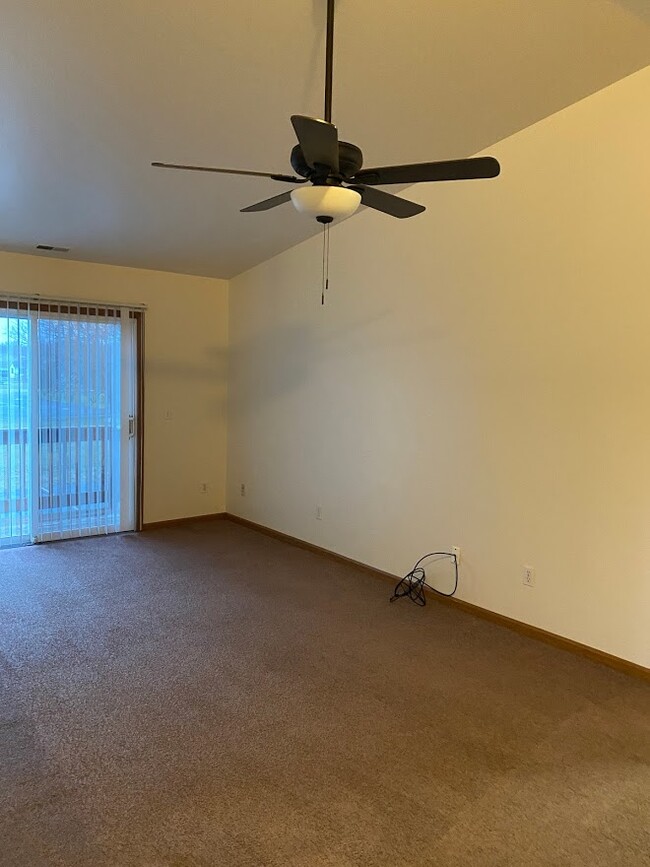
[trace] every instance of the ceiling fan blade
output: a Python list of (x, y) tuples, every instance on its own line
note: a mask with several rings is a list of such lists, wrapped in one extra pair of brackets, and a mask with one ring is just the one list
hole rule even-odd
[(233, 169), (209, 167), (189, 165), (174, 164), (159, 162), (153, 162), (150, 164), (154, 167), (185, 170), (190, 171), (219, 173), (248, 176), (267, 177), (276, 180), (292, 183), (305, 183), (306, 179), (288, 175), (245, 170), (237, 170)]
[(466, 159), (363, 169), (354, 176), (351, 181), (371, 185), (392, 184), (406, 184), (423, 182), (489, 178), (498, 176), (500, 172), (500, 165), (494, 157), (478, 157)]
[(325, 121), (300, 115), (295, 115), (290, 118), (305, 159), (308, 165), (313, 169), (318, 165), (327, 167), (334, 173), (339, 173), (339, 158), (338, 135), (336, 126)]
[(265, 211), (283, 204), (291, 200), (291, 192), (289, 191), (284, 192), (284, 193), (262, 201), (248, 207), (241, 209), (242, 214), (243, 213)]
[(350, 187), (361, 194), (361, 204), (398, 218), (405, 218), (414, 216), (424, 211), (426, 207), (386, 192), (369, 187), (359, 185), (355, 185)]

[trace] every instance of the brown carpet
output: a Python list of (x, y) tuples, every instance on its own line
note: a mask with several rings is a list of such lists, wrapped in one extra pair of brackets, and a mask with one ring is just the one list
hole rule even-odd
[(0, 864), (4, 867), (135, 865), (142, 867), (344, 867), (543, 865), (598, 867), (650, 865), (650, 690), (645, 683), (433, 602), (421, 610), (405, 600), (388, 606), (390, 586), (362, 572), (223, 521), (129, 536), (74, 541), (0, 553)]

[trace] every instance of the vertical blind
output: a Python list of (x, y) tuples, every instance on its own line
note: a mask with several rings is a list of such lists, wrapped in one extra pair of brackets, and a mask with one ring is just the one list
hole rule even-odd
[(21, 544), (30, 539), (31, 531), (28, 503), (30, 491), (33, 483), (29, 453), (31, 446), (31, 419), (32, 415), (31, 384), (35, 374), (32, 369), (29, 347), (31, 335), (30, 320), (24, 316), (8, 300), (0, 299), (0, 544)]
[(124, 515), (133, 499), (125, 498), (122, 488), (128, 481), (124, 466), (128, 443), (134, 432), (133, 395), (125, 359), (135, 359), (135, 330), (131, 316), (133, 308), (0, 295), (0, 547), (116, 531), (128, 527), (132, 516)]

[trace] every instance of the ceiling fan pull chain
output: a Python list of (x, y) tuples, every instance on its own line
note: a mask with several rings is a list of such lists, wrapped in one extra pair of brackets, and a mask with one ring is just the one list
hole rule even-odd
[(322, 267), (321, 295), (321, 305), (324, 306), (325, 300), (326, 271), (326, 235), (327, 225), (323, 223), (323, 244)]
[(325, 285), (325, 291), (329, 290), (329, 274), (330, 252), (330, 223), (327, 223), (325, 227), (326, 233), (326, 262)]
[(321, 301), (321, 305), (324, 306), (325, 302), (325, 295), (329, 287), (329, 266), (330, 250), (329, 229), (330, 225), (329, 222), (323, 224), (323, 245), (322, 268)]

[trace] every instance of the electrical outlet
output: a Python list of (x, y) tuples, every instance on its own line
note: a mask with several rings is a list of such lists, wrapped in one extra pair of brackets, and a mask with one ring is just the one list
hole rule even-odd
[(199, 488), (200, 492), (204, 494), (208, 492), (208, 484), (207, 482), (204, 482), (200, 483)]
[(241, 482), (240, 487), (240, 494), (241, 498), (246, 496), (246, 484)]
[(530, 587), (535, 587), (535, 571), (533, 567), (529, 565), (524, 565), (523, 567), (522, 580), (524, 585)]
[(316, 506), (315, 515), (316, 519), (318, 520), (322, 520), (322, 506)]
[(456, 564), (458, 565), (460, 564), (461, 554), (460, 548), (457, 546), (452, 546), (451, 550), (454, 555), (455, 555), (456, 559)]

